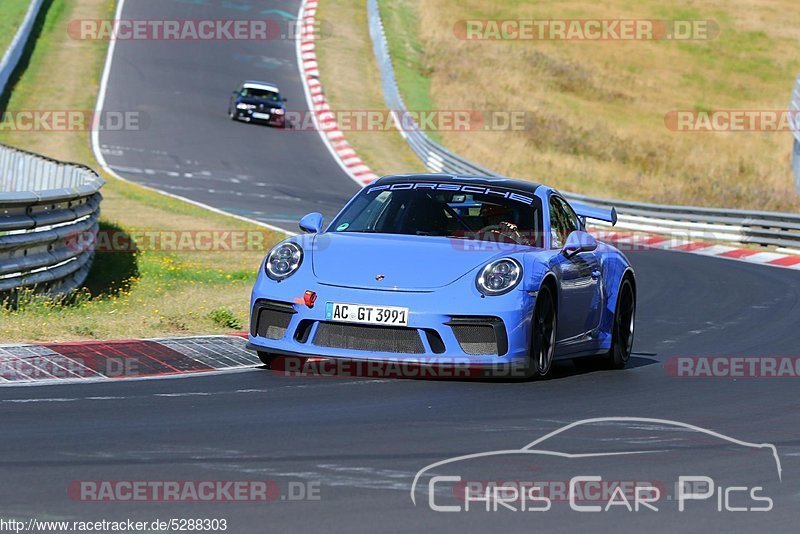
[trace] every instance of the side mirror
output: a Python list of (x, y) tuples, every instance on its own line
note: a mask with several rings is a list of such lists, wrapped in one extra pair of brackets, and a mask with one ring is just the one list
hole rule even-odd
[(568, 236), (565, 244), (562, 249), (562, 253), (565, 257), (570, 258), (579, 253), (586, 252), (591, 252), (597, 249), (598, 243), (592, 235), (583, 231), (574, 231)]
[(288, 99), (285, 97), (284, 96), (281, 100), (284, 102), (288, 102)]
[(322, 231), (323, 223), (323, 218), (322, 214), (316, 212), (308, 214), (302, 218), (299, 222), (299, 226), (305, 233), (309, 233), (313, 234), (318, 233)]

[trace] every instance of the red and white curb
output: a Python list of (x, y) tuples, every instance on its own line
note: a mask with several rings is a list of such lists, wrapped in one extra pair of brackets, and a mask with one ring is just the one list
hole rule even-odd
[(794, 255), (776, 252), (741, 248), (710, 242), (689, 240), (686, 236), (666, 236), (619, 231), (610, 231), (605, 228), (594, 228), (590, 230), (596, 238), (609, 242), (624, 252), (634, 250), (657, 249), (689, 253), (770, 266), (800, 270), (800, 255)]
[(166, 339), (75, 342), (0, 346), (0, 386), (59, 383), (151, 378), (180, 375), (195, 374), (251, 368), (262, 364), (254, 352), (245, 348), (245, 336), (204, 336)]
[(319, 69), (315, 49), (315, 36), (317, 0), (307, 0), (302, 3), (298, 18), (300, 22), (300, 38), (297, 42), (297, 54), (301, 77), (309, 107), (313, 114), (315, 123), (322, 139), (336, 160), (345, 172), (359, 185), (364, 186), (379, 178), (360, 158), (346, 139), (331, 109), (319, 80)]

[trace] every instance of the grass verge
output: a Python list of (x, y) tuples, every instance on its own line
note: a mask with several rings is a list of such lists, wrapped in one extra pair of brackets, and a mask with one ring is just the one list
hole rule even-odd
[[(247, 326), (249, 292), (266, 249), (281, 236), (257, 226), (199, 208), (109, 176), (104, 176), (102, 230), (122, 236), (144, 236), (153, 231), (168, 235), (191, 230), (241, 231), (261, 240), (261, 245), (244, 251), (174, 252), (151, 246), (149, 239), (141, 239), (136, 247), (126, 251), (98, 254), (85, 287), (68, 299), (57, 301), (33, 294), (22, 294), (18, 310), (0, 309), (0, 343), (89, 339), (110, 339), (224, 333), (243, 329)], [(79, 18), (92, 19), (113, 19), (114, 0), (53, 0), (38, 26), (39, 36), (29, 55), (27, 66), (5, 98), (7, 110), (93, 110), (105, 59), (107, 42), (70, 40), (66, 30), (68, 21)], [(0, 142), (39, 152), (59, 159), (84, 163), (97, 168), (92, 152), (88, 132), (18, 131), (0, 130)]]
[[(790, 211), (800, 210), (790, 170), (791, 137), (788, 132), (675, 132), (665, 126), (665, 115), (674, 110), (786, 110), (795, 76), (800, 69), (800, 44), (793, 0), (718, 3), (714, 0), (698, 0), (688, 7), (678, 1), (646, 0), (632, 4), (626, 0), (610, 0), (601, 4), (575, 0), (555, 4), (521, 0), (487, 3), (483, 0), (429, 2), (422, 0), (380, 0), (401, 91), (409, 107), (494, 111), (525, 111), (525, 128), (508, 131), (440, 132), (446, 147), (500, 173), (545, 182), (565, 190), (601, 196), (657, 202)], [(680, 41), (465, 41), (455, 35), (456, 22), (468, 19), (616, 19), (715, 20), (721, 33), (711, 40)], [(340, 79), (326, 80), (327, 90), (334, 91)], [(344, 4), (347, 0), (325, 0), (320, 6)], [(341, 55), (340, 63), (360, 61)]]
[(31, 0), (4, 0), (0, 6), (0, 58), (2, 57), (11, 42), (24, 18)]

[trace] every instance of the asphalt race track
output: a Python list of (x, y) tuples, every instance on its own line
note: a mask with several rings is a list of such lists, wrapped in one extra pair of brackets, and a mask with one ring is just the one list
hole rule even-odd
[[(294, 38), (265, 41), (118, 41), (108, 83), (104, 112), (136, 112), (140, 118), (138, 129), (101, 131), (98, 143), (109, 166), (122, 177), (240, 215), (295, 231), (300, 217), (312, 211), (321, 211), (329, 221), (358, 188), (329, 154), (317, 132), (310, 128), (285, 130), (233, 121), (226, 116), (230, 95), (246, 78), (274, 83), (280, 88), (290, 111), (308, 111), (298, 69)], [(298, 1), (223, 2), (219, 0), (127, 0), (122, 19), (267, 19), (284, 21), (287, 16), (296, 16), (300, 5)], [(281, 22), (281, 28), (288, 28), (291, 22)]]
[[(796, 522), (800, 482), (800, 451), (797, 385), (794, 379), (675, 378), (667, 375), (662, 362), (674, 355), (796, 355), (796, 319), (800, 310), (800, 280), (794, 272), (670, 252), (632, 253), (641, 285), (636, 352), (656, 355), (635, 357), (632, 368), (619, 372), (560, 366), (555, 378), (545, 382), (505, 383), (440, 380), (384, 380), (282, 376), (263, 369), (205, 377), (85, 385), (0, 388), (0, 405), (4, 420), (0, 452), (3, 477), (0, 499), (9, 515), (26, 516), (46, 511), (48, 517), (93, 518), (227, 517), (233, 532), (317, 530), (347, 532), (356, 529), (402, 532), (429, 527), (455, 532), (486, 528), (582, 530), (591, 527), (613, 532), (621, 525), (661, 530), (693, 530), (699, 520), (714, 529), (735, 525), (738, 532), (769, 527), (784, 532)], [(467, 453), (519, 447), (563, 425), (586, 417), (633, 416), (671, 419), (702, 426), (742, 440), (776, 444), (783, 466), (782, 499), (771, 513), (717, 513), (710, 504), (703, 515), (665, 511), (648, 515), (623, 512), (600, 517), (566, 510), (543, 513), (433, 513), (423, 502), (414, 508), (408, 493), (415, 472), (432, 462)], [(72, 480), (274, 480), (285, 490), (291, 480), (320, 483), (320, 501), (256, 503), (109, 503), (72, 501), (65, 492)], [(641, 476), (666, 480), (674, 474), (702, 474), (712, 461), (729, 459), (730, 472), (769, 482), (775, 474), (749, 458), (742, 463), (728, 446), (687, 443), (690, 456), (679, 463), (653, 462)], [(590, 439), (579, 443), (579, 449), (591, 453), (599, 443)], [(481, 480), (493, 480), (488, 471)]]
[[(3, 413), (0, 498), (6, 516), (85, 520), (114, 519), (227, 518), (229, 532), (478, 531), (619, 531), (637, 528), (652, 531), (795, 531), (800, 507), (800, 404), (797, 379), (677, 378), (664, 365), (674, 356), (798, 356), (799, 272), (674, 252), (640, 251), (628, 253), (637, 271), (639, 294), (635, 355), (625, 371), (604, 371), (590, 365), (559, 364), (555, 378), (534, 382), (288, 377), (262, 369), (199, 377), (75, 385), (0, 388), (0, 409)], [(142, 109), (152, 117), (147, 131), (103, 133), (101, 139), (108, 162), (124, 177), (287, 228), (288, 220), (317, 209), (330, 214), (357, 188), (335, 164), (315, 132), (286, 132), (230, 122), (225, 115), (226, 98), (243, 78), (265, 78), (279, 84), (293, 106), (305, 106), (294, 57), (294, 43), (119, 43), (105, 109)], [(632, 476), (671, 483), (678, 476), (718, 473), (770, 488), (775, 507), (769, 512), (718, 511), (716, 497), (681, 512), (668, 502), (657, 512), (579, 513), (560, 503), (547, 512), (495, 511), (433, 512), (424, 498), (413, 504), (409, 492), (416, 472), (434, 462), (463, 454), (518, 448), (562, 426), (581, 419), (614, 416), (658, 418), (693, 424), (748, 442), (775, 444), (783, 467), (781, 482), (755, 452), (743, 457), (736, 446), (641, 424), (637, 438), (612, 428), (567, 443), (578, 453), (595, 453), (601, 447), (642, 445), (660, 451), (643, 463), (611, 457), (593, 459), (593, 471), (634, 469)], [(276, 498), (274, 502), (83, 502), (67, 489), (76, 481), (273, 480), (286, 498), (292, 485), (318, 491), (319, 499)], [(297, 2), (128, 0), (124, 18), (191, 18), (228, 18), (231, 4), (297, 12)], [(476, 468), (476, 481), (498, 479), (489, 462)], [(546, 462), (524, 466), (548, 473)]]

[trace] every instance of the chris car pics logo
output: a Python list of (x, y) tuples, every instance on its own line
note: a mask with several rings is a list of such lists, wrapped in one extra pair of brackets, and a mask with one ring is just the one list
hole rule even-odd
[[(415, 475), (410, 494), (413, 505), (426, 504), (429, 509), (441, 513), (470, 512), (546, 512), (559, 508), (578, 513), (628, 512), (633, 513), (654, 513), (664, 510), (683, 512), (710, 510), (718, 512), (767, 512), (774, 508), (773, 490), (782, 483), (782, 469), (776, 446), (770, 443), (751, 443), (698, 426), (671, 420), (635, 417), (605, 417), (580, 420), (563, 426), (518, 449), (491, 450), (449, 458), (425, 466)], [(739, 479), (735, 467), (740, 464), (733, 455), (746, 454), (746, 461), (751, 467), (763, 461), (764, 470), (753, 480), (751, 469), (745, 479)], [(602, 449), (585, 451), (586, 438), (570, 441), (578, 430), (595, 432)], [(690, 457), (691, 464), (682, 460), (682, 454), (710, 454), (714, 465), (697, 462), (695, 457)], [(580, 452), (559, 451), (559, 442), (580, 444)], [(647, 429), (649, 434), (633, 439), (621, 438), (621, 432), (632, 432)], [(654, 433), (653, 429), (666, 433), (675, 433), (680, 437), (667, 439)], [(628, 450), (611, 450), (610, 444), (626, 443)], [(675, 439), (685, 442), (681, 447), (674, 446)], [(684, 446), (693, 442), (700, 446), (695, 448)]]

